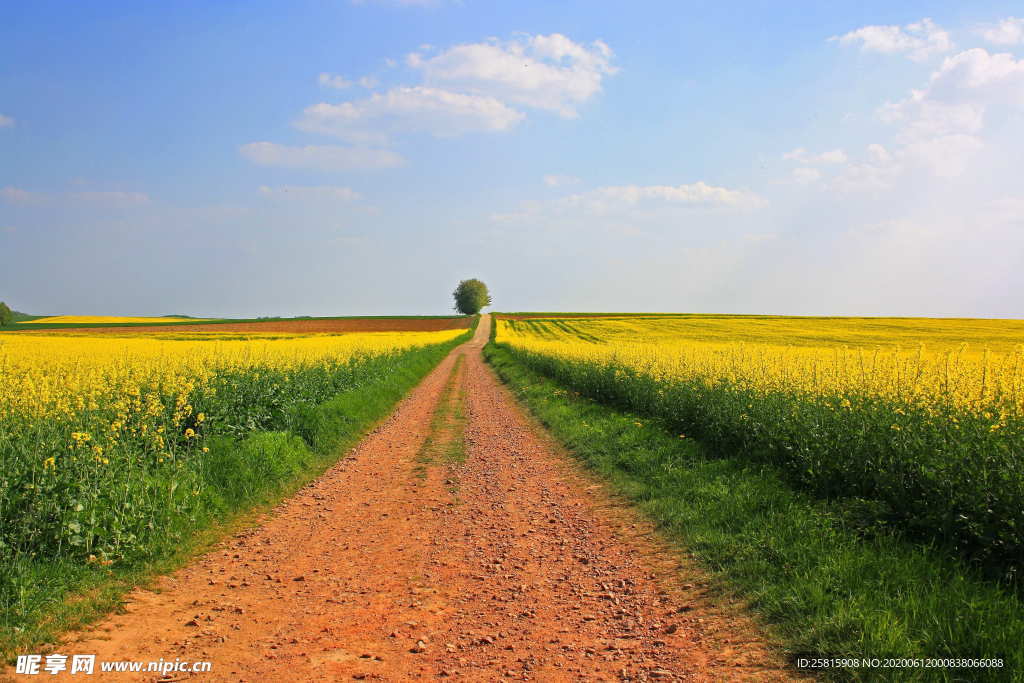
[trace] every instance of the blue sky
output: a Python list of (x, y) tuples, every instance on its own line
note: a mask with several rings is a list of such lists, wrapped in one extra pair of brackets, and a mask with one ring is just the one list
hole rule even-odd
[(7, 3), (0, 36), (0, 299), (28, 312), (94, 314), (293, 315), (445, 313), (457, 280), (475, 276), (489, 282), (497, 310), (639, 310), (766, 313), (1024, 317), (1024, 188), (1019, 169), (1024, 153), (1024, 21), (1012, 2), (928, 3), (433, 2), (297, 0), (291, 2)]

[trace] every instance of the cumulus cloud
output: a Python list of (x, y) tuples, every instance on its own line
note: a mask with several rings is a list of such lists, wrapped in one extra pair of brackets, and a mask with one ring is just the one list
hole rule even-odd
[(268, 198), (301, 201), (333, 201), (348, 202), (360, 199), (360, 194), (348, 187), (338, 186), (298, 186), (286, 185), (277, 187), (263, 186), (259, 188), (260, 194)]
[(946, 58), (940, 67), (933, 72), (926, 87), (914, 90), (902, 101), (887, 104), (878, 111), (882, 121), (901, 124), (899, 139), (906, 156), (933, 169), (938, 176), (951, 177), (962, 172), (973, 155), (984, 147), (983, 132), (987, 115), (992, 109), (1016, 112), (1024, 111), (1024, 62), (1007, 53), (992, 54), (981, 48), (973, 48)]
[(876, 143), (872, 143), (867, 146), (867, 152), (872, 161), (882, 164), (886, 164), (892, 161), (892, 156), (884, 146)]
[(318, 79), (318, 83), (323, 87), (338, 89), (347, 89), (354, 85), (369, 89), (375, 88), (379, 82), (375, 77), (369, 76), (364, 76), (354, 81), (348, 79), (341, 75), (324, 72), (319, 74)]
[(558, 187), (562, 186), (575, 185), (580, 183), (581, 179), (575, 176), (569, 175), (556, 175), (545, 175), (543, 178), (544, 183), (549, 187)]
[[(566, 118), (578, 117), (578, 107), (599, 92), (604, 78), (615, 73), (611, 50), (602, 40), (582, 45), (561, 34), (525, 35), (509, 40), (490, 39), (484, 42), (458, 45), (439, 51), (428, 43), (406, 56), (406, 62), (422, 80), (420, 84), (404, 85), (340, 103), (321, 102), (307, 107), (292, 124), (300, 131), (338, 138), (358, 147), (361, 156), (376, 155), (370, 165), (377, 167), (397, 165), (394, 159), (382, 159), (386, 152), (364, 148), (389, 146), (398, 135), (425, 133), (442, 139), (471, 133), (502, 132), (515, 128), (526, 116), (521, 107), (552, 111)], [(257, 163), (303, 167), (353, 165), (336, 159), (341, 153), (335, 148), (329, 163), (311, 148), (304, 148), (302, 153), (269, 143), (253, 143), (242, 148), (243, 155)], [(357, 84), (371, 91), (379, 86), (376, 76), (365, 76), (356, 80), (324, 71), (317, 78), (322, 87), (344, 90)], [(389, 67), (398, 64), (392, 60), (385, 60)]]
[(350, 87), (354, 83), (340, 75), (332, 74), (324, 72), (319, 74), (318, 79), (318, 83), (322, 86), (337, 89), (344, 89)]
[(816, 154), (811, 153), (801, 147), (795, 149), (790, 152), (783, 154), (782, 159), (796, 161), (805, 164), (841, 164), (847, 162), (847, 157), (845, 153), (842, 149), (837, 149)]
[(7, 127), (12, 127), (15, 123), (15, 119), (9, 116), (4, 115), (0, 113), (0, 128)]
[(577, 117), (579, 106), (601, 91), (603, 79), (618, 71), (611, 63), (613, 54), (609, 46), (599, 40), (587, 45), (576, 42), (561, 34), (531, 36), (505, 41), (494, 39), (479, 43), (456, 45), (431, 58), (415, 52), (406, 57), (408, 65), (421, 71), (427, 84), (475, 94), (538, 109), (551, 110), (566, 118)]
[(365, 99), (337, 104), (321, 103), (308, 107), (294, 125), (300, 130), (328, 135), (356, 143), (384, 144), (395, 133), (426, 132), (438, 137), (452, 137), (472, 132), (492, 132), (508, 130), (520, 122), (525, 116), (492, 97), (459, 93), (430, 87), (416, 86), (395, 88), (383, 94), (377, 93)]
[(925, 18), (920, 21), (902, 27), (895, 25), (873, 25), (860, 28), (840, 36), (834, 36), (828, 39), (844, 45), (860, 44), (862, 51), (889, 54), (905, 54), (914, 61), (925, 61), (934, 55), (948, 52), (953, 49), (953, 43), (948, 32), (940, 28), (929, 18)]
[(996, 45), (1011, 45), (1024, 44), (1024, 18), (1012, 17), (1008, 17), (994, 24), (986, 25), (979, 28), (977, 32), (980, 35), (987, 41)]
[(405, 159), (393, 151), (367, 148), (334, 146), (329, 145), (296, 147), (267, 142), (253, 142), (241, 146), (239, 150), (241, 155), (251, 162), (259, 165), (321, 170), (326, 171), (346, 171), (397, 167), (405, 164)]

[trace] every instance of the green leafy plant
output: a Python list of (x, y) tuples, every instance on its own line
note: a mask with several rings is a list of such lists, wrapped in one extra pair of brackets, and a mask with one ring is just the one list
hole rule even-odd
[(462, 280), (453, 293), (455, 301), (455, 310), (464, 315), (476, 315), (485, 307), (491, 304), (492, 300), (485, 283), (477, 279)]

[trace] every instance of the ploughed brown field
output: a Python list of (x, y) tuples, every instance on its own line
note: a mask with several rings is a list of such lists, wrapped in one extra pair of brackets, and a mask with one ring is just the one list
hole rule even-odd
[(91, 335), (104, 333), (125, 334), (135, 334), (141, 332), (201, 332), (296, 333), (394, 332), (399, 331), (433, 331), (469, 328), (472, 317), (452, 317), (448, 318), (355, 318), (283, 320), (259, 322), (176, 324), (118, 326), (27, 330), (18, 330), (19, 333), (86, 333)]

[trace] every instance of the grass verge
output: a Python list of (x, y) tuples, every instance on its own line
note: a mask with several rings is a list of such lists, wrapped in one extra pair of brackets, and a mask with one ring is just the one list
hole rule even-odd
[(462, 437), (465, 425), (464, 405), (464, 392), (461, 381), (464, 369), (464, 356), (459, 356), (453, 365), (441, 394), (430, 424), (430, 430), (417, 455), (416, 462), (413, 472), (420, 479), (426, 479), (428, 466), (442, 462), (449, 464), (460, 462), (465, 459), (464, 445)]
[[(517, 362), (507, 349), (489, 343), (484, 356), (510, 388), (567, 448), (655, 521), (669, 538), (685, 547), (716, 578), (723, 591), (743, 596), (792, 656), (878, 658), (879, 666), (846, 666), (819, 671), (824, 677), (837, 680), (952, 681), (1024, 681), (1024, 604), (1014, 595), (933, 549), (909, 543), (888, 529), (865, 530), (850, 523), (850, 517), (792, 488), (778, 469), (738, 456), (709, 455), (699, 443), (666, 429), (665, 423), (621, 411), (584, 398)], [(924, 667), (938, 659), (998, 660), (1002, 667)], [(884, 667), (909, 660), (920, 659), (921, 665)]]
[(459, 343), (468, 340), (470, 332), (453, 341), (405, 353), (388, 371), (365, 376), (350, 388), (317, 405), (298, 406), (288, 417), (286, 431), (254, 431), (239, 437), (221, 436), (212, 440), (204, 457), (202, 503), (189, 514), (167, 519), (157, 542), (121, 563), (110, 566), (71, 558), (56, 559), (32, 555), (2, 562), (2, 614), (0, 618), (0, 654), (9, 663), (18, 653), (48, 651), (63, 633), (83, 627), (117, 608), (124, 593), (182, 565), (231, 532), (253, 523), (258, 515), (320, 475), (382, 418), (389, 414), (396, 403)]

